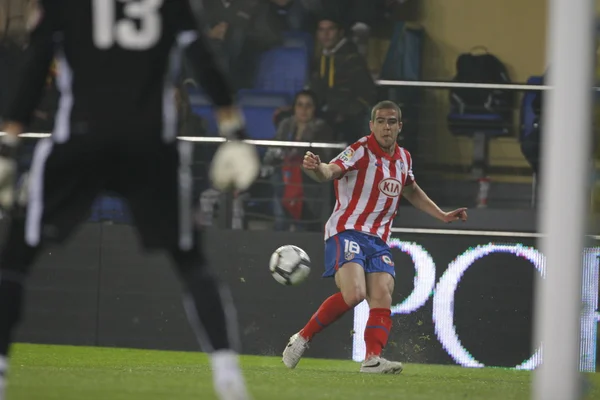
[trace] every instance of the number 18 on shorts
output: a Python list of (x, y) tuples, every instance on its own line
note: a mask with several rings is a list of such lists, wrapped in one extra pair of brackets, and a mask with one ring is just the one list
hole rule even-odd
[(381, 272), (386, 272), (395, 277), (395, 270), (390, 247), (379, 237), (352, 230), (348, 230), (337, 234), (326, 240), (325, 245), (325, 272), (322, 277), (333, 277), (338, 269), (342, 268), (345, 263), (352, 262), (356, 263), (362, 266), (366, 273)]

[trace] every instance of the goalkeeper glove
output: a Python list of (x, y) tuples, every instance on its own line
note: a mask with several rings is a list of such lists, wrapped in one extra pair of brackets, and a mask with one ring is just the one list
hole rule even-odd
[(246, 138), (245, 129), (245, 124), (243, 116), (240, 111), (235, 108), (226, 107), (216, 112), (219, 119), (219, 128), (222, 136), (229, 140), (221, 145), (214, 156), (210, 170), (210, 177), (215, 188), (223, 191), (231, 189), (243, 191), (249, 188), (259, 175), (260, 169), (260, 160), (257, 152), (255, 146), (240, 141)]

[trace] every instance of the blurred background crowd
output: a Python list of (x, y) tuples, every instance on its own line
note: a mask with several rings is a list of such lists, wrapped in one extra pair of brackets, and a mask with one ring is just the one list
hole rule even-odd
[[(221, 66), (228, 71), (247, 120), (249, 136), (255, 139), (329, 143), (339, 145), (311, 149), (327, 162), (347, 145), (368, 134), (369, 108), (381, 99), (395, 100), (403, 110), (404, 127), (399, 144), (412, 152), (416, 179), (440, 205), (518, 209), (535, 208), (539, 174), (539, 154), (543, 129), (541, 119), (543, 91), (529, 90), (446, 88), (439, 82), (544, 84), (546, 3), (542, 0), (491, 2), (416, 0), (204, 0), (207, 35)], [(247, 192), (225, 199), (207, 180), (207, 167), (218, 144), (196, 141), (195, 174), (200, 223), (212, 226), (228, 206), (227, 222), (236, 229), (321, 230), (334, 202), (332, 185), (316, 185), (300, 169), (300, 159), (308, 147), (260, 146), (263, 163), (260, 180)], [(37, 0), (0, 0), (0, 112), (4, 109), (27, 44), (28, 27), (36, 17)], [(184, 61), (174, 100), (180, 112), (179, 136), (214, 138), (218, 135), (210, 101)], [(55, 62), (48, 76), (46, 91), (28, 132), (51, 132), (59, 97), (56, 78), (61, 66)], [(108, 194), (99, 199), (90, 218), (128, 221), (127, 207)], [(406, 81), (429, 81), (428, 85), (405, 85)], [(23, 171), (28, 168), (28, 157), (23, 157)], [(522, 10), (515, 19), (515, 8)]]

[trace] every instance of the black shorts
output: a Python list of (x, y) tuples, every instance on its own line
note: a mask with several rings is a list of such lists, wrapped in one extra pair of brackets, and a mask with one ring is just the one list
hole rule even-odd
[(191, 170), (193, 146), (190, 142), (177, 141), (166, 144), (157, 134), (144, 137), (108, 137), (104, 135), (75, 135), (63, 143), (57, 143), (49, 139), (42, 140), (36, 145), (29, 176), (29, 196), (25, 218), (25, 239), (27, 244), (34, 247), (47, 240), (63, 242), (77, 226), (88, 218), (92, 204), (99, 194), (110, 192), (121, 196), (127, 201), (132, 218), (144, 247), (189, 250), (196, 245), (197, 236), (192, 208), (192, 188), (193, 182)]

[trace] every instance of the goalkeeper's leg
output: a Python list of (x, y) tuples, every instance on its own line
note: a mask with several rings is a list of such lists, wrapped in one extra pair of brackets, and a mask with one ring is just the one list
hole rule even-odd
[(13, 336), (21, 317), (24, 298), (25, 286), (29, 270), (38, 252), (38, 247), (31, 247), (25, 243), (25, 223), (22, 217), (16, 217), (11, 221), (6, 238), (0, 251), (0, 400), (4, 399), (5, 380), (7, 376), (9, 351), (13, 340)]
[(190, 142), (163, 143), (160, 135), (155, 135), (159, 140), (145, 145), (142, 150), (132, 147), (131, 152), (136, 155), (122, 165), (119, 174), (128, 174), (120, 179), (133, 183), (125, 192), (136, 227), (141, 237), (144, 249), (166, 249), (174, 262), (174, 266), (183, 284), (185, 309), (190, 323), (195, 332), (202, 350), (209, 353), (212, 365), (215, 389), (221, 400), (245, 400), (249, 398), (238, 362), (237, 352), (239, 345), (235, 308), (227, 288), (217, 282), (207, 265), (199, 243), (200, 233), (194, 222), (192, 165), (193, 157), (193, 147)]
[(198, 249), (195, 247), (188, 251), (175, 250), (171, 252), (177, 270), (184, 286), (184, 304), (188, 319), (196, 334), (202, 350), (210, 354), (215, 390), (222, 400), (244, 400), (249, 398), (238, 360), (238, 353), (240, 345), (236, 311), (228, 288), (218, 282), (208, 268)]

